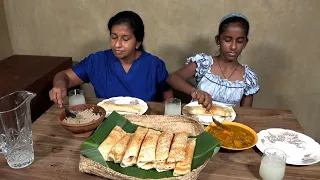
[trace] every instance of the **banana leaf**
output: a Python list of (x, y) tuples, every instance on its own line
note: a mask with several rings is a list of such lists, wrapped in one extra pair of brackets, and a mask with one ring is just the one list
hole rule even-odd
[[(158, 172), (154, 169), (150, 170), (145, 170), (141, 169), (136, 166), (129, 167), (123, 168), (119, 164), (112, 162), (108, 161), (106, 162), (98, 150), (98, 147), (109, 134), (116, 125), (120, 126), (124, 130), (129, 133), (134, 133), (138, 125), (132, 123), (124, 117), (116, 112), (112, 112), (95, 131), (82, 145), (80, 150), (83, 155), (88, 158), (103, 165), (104, 166), (113, 169), (113, 170), (126, 175), (144, 179), (145, 178), (150, 178), (157, 179), (164, 178), (173, 177), (173, 171)], [(196, 142), (196, 146), (192, 163), (192, 169), (195, 169), (202, 165), (205, 161), (209, 159), (213, 156), (219, 151), (221, 143), (216, 140), (211, 134), (206, 131), (195, 137), (197, 138)]]

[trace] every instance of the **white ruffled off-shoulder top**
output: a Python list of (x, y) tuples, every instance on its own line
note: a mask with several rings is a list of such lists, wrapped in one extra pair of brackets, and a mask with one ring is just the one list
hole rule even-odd
[(197, 84), (197, 89), (205, 91), (212, 95), (213, 102), (221, 103), (230, 106), (235, 106), (240, 103), (243, 96), (247, 96), (256, 94), (259, 90), (258, 79), (256, 74), (245, 64), (241, 65), (245, 68), (245, 74), (244, 72), (243, 80), (239, 81), (230, 81), (226, 79), (223, 79), (219, 76), (211, 73), (211, 67), (214, 62), (212, 57), (203, 53), (200, 53), (193, 57), (189, 57), (186, 62), (187, 64), (194, 61), (197, 65), (195, 76)]

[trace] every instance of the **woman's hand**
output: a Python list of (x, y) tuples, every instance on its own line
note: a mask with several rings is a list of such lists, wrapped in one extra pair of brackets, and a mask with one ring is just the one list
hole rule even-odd
[(191, 94), (192, 98), (197, 100), (199, 104), (201, 104), (208, 110), (206, 111), (210, 111), (210, 110), (212, 106), (212, 96), (206, 92), (204, 91), (198, 90), (196, 90)]
[(61, 107), (62, 107), (63, 99), (67, 94), (67, 88), (70, 88), (81, 84), (84, 83), (73, 71), (70, 67), (69, 69), (62, 71), (56, 74), (53, 81), (53, 86), (54, 86), (49, 92), (49, 96), (51, 101), (53, 101)]
[(63, 87), (53, 87), (49, 92), (49, 96), (51, 101), (55, 102), (57, 104), (61, 107), (62, 107), (63, 99), (67, 94), (67, 89)]

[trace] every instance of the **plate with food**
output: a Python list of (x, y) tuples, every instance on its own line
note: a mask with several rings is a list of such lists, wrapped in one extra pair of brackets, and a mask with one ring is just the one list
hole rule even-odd
[(258, 141), (258, 137), (255, 131), (249, 127), (240, 123), (232, 122), (222, 122), (222, 123), (224, 127), (218, 126), (217, 125), (213, 123), (206, 127), (206, 131), (212, 134), (216, 139), (222, 143), (221, 147), (226, 149), (233, 150), (243, 150), (251, 148), (256, 145), (257, 141)]
[(228, 106), (221, 104), (214, 104), (211, 108), (211, 112), (206, 111), (206, 109), (200, 104), (196, 101), (193, 101), (186, 105), (182, 108), (182, 114), (185, 115), (193, 116), (197, 118), (205, 125), (209, 125), (214, 122), (213, 121), (211, 116), (212, 116), (217, 120), (220, 122), (232, 122), (236, 117), (236, 113), (233, 108), (232, 106)]
[(118, 112), (120, 114), (134, 114), (141, 115), (145, 113), (148, 109), (148, 106), (146, 102), (138, 98), (132, 97), (127, 97), (118, 96), (120, 97), (115, 97), (103, 100), (96, 105), (103, 107), (104, 108), (106, 112), (106, 116), (107, 116), (114, 111)]
[[(123, 116), (114, 111), (107, 118), (87, 140), (83, 144), (81, 148), (81, 157), (78, 169), (82, 172), (89, 173), (112, 179), (159, 179), (163, 178), (168, 179), (179, 177), (179, 179), (195, 179), (211, 158), (219, 151), (221, 143), (216, 140), (212, 135), (204, 130), (202, 125), (196, 120), (188, 117), (180, 116), (174, 122), (169, 119), (174, 117), (168, 117), (157, 115), (146, 115), (140, 116), (142, 120), (138, 122), (139, 117), (137, 114), (134, 121), (129, 121), (129, 116)], [(173, 128), (175, 123), (186, 124), (188, 128)], [(150, 124), (150, 119), (154, 120)], [(190, 127), (191, 123), (194, 126)]]
[(309, 165), (314, 164), (320, 162), (320, 144), (310, 137), (304, 134), (291, 130), (287, 129), (275, 128), (271, 128), (269, 129), (263, 130), (258, 133), (258, 142), (256, 145), (258, 149), (262, 152), (268, 148), (276, 148), (281, 150), (287, 154), (286, 162), (287, 164), (296, 165)]

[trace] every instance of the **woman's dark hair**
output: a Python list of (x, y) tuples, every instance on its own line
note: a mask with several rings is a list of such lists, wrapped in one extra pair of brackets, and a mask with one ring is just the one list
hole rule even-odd
[(229, 25), (231, 23), (240, 23), (243, 27), (244, 31), (246, 35), (247, 40), (248, 40), (249, 28), (250, 28), (249, 23), (248, 21), (241, 17), (233, 16), (235, 17), (231, 17), (226, 19), (220, 23), (219, 28), (218, 37), (220, 37), (220, 36), (226, 29)]
[[(139, 15), (134, 12), (130, 11), (123, 11), (118, 13), (110, 19), (108, 23), (108, 28), (111, 35), (111, 30), (113, 26), (118, 25), (125, 24), (129, 26), (132, 30), (135, 37), (138, 42), (143, 42), (144, 36), (145, 34), (144, 29), (144, 25), (142, 20)], [(143, 51), (144, 49), (142, 43), (137, 50)]]

